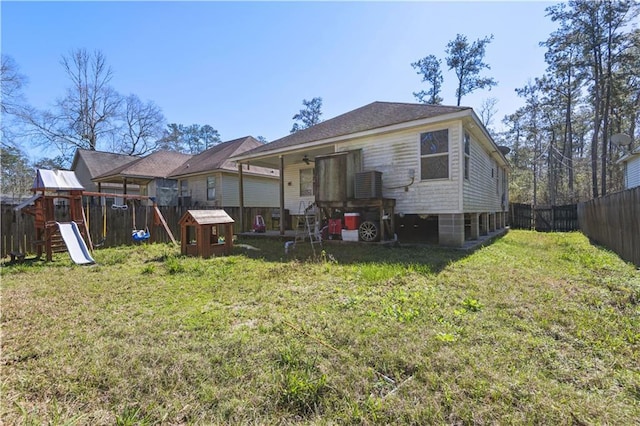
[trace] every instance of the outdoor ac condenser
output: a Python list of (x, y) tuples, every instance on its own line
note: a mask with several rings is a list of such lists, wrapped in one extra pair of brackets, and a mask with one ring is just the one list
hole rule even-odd
[(361, 199), (382, 198), (382, 172), (376, 171), (359, 172), (355, 174), (355, 199)]

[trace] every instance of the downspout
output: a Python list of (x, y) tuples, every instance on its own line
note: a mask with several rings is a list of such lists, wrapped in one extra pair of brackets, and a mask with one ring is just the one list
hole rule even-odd
[(280, 222), (279, 220), (280, 235), (285, 235), (285, 220), (284, 197), (284, 158), (281, 154), (279, 157), (280, 162), (279, 167), (280, 198), (279, 202), (280, 212)]

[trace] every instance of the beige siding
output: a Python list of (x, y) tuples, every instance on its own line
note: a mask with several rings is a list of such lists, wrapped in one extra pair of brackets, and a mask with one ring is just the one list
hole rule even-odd
[(219, 195), (216, 190), (216, 200), (207, 200), (207, 176), (215, 176), (216, 180), (216, 185), (219, 179), (220, 173), (210, 173), (212, 174), (207, 174), (190, 177), (188, 179), (188, 185), (190, 194), (192, 198), (192, 203), (196, 203), (200, 206), (220, 206), (215, 202), (219, 200)]
[(288, 209), (291, 214), (298, 214), (299, 212), (301, 202), (306, 206), (315, 201), (314, 196), (302, 197), (300, 195), (300, 181), (299, 177), (300, 169), (312, 168), (314, 167), (301, 163), (300, 164), (296, 164), (286, 167), (284, 171), (284, 189), (285, 209)]
[[(279, 179), (265, 178), (247, 175), (243, 175), (244, 197), (244, 207), (279, 207)], [(216, 180), (217, 190), (220, 188), (222, 192), (220, 201), (224, 207), (239, 207), (239, 175), (223, 173), (220, 186)]]
[(463, 200), (465, 212), (472, 212), (485, 211), (489, 212), (502, 211), (502, 195), (506, 188), (503, 188), (503, 174), (506, 173), (504, 169), (499, 167), (497, 162), (484, 150), (475, 138), (471, 135), (470, 154), (470, 165), (469, 180), (464, 180), (463, 187)]
[[(220, 207), (239, 207), (239, 179), (237, 174), (216, 172), (214, 173), (204, 174), (187, 178), (189, 187), (189, 191), (192, 198), (192, 203), (197, 202), (199, 206)], [(278, 179), (270, 178), (264, 178), (247, 175), (243, 175), (244, 187), (244, 203), (245, 207), (279, 207), (279, 191), (278, 187), (279, 183)], [(207, 177), (214, 176), (216, 180), (216, 200), (207, 200)]]
[[(459, 122), (439, 123), (435, 126), (427, 126), (405, 131), (363, 138), (339, 144), (336, 151), (342, 151), (354, 149), (362, 149), (363, 171), (376, 170), (382, 172), (383, 190), (383, 197), (396, 199), (396, 212), (408, 214), (420, 214), (453, 213), (461, 211), (459, 191), (460, 185), (460, 127)], [(420, 181), (420, 133), (437, 130), (449, 128), (449, 179)], [(413, 177), (414, 182), (410, 186)]]

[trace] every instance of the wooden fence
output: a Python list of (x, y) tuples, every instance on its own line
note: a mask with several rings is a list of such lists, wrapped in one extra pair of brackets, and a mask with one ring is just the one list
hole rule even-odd
[[(133, 244), (131, 232), (134, 227), (133, 213), (135, 209), (135, 227), (142, 230), (148, 227), (156, 242), (170, 242), (170, 238), (163, 228), (154, 226), (152, 208), (139, 205), (134, 209), (130, 207), (126, 209), (104, 208), (98, 205), (91, 205), (87, 214), (91, 239), (95, 245), (106, 247)], [(11, 251), (18, 251), (22, 253), (35, 253), (35, 246), (31, 243), (36, 239), (33, 216), (20, 212), (14, 211), (12, 206), (2, 205), (1, 210), (1, 231), (0, 252), (2, 258), (6, 257)], [(255, 208), (244, 208), (244, 224), (245, 230), (250, 230), (256, 215), (261, 215), (264, 219), (267, 229), (279, 229), (279, 221), (272, 217), (273, 208)], [(168, 207), (159, 207), (159, 208), (176, 240), (180, 240), (180, 230), (178, 221), (189, 207)], [(55, 206), (55, 220), (62, 222), (70, 221), (68, 206)], [(239, 207), (223, 208), (235, 220), (234, 233), (240, 233), (239, 212)], [(106, 213), (106, 233), (105, 230), (104, 213)]]
[(578, 205), (578, 216), (582, 232), (594, 242), (603, 245), (615, 252), (623, 259), (632, 262), (640, 267), (640, 186), (632, 189), (588, 201)]
[(533, 207), (528, 204), (522, 204), (510, 203), (509, 224), (512, 229), (534, 229), (540, 232), (566, 232), (579, 230), (579, 225), (577, 208), (576, 204), (557, 206), (539, 206)]

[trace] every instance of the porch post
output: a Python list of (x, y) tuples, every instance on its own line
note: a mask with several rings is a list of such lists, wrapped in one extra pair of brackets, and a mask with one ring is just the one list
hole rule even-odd
[(239, 185), (239, 224), (240, 232), (245, 232), (244, 225), (244, 192), (243, 185), (244, 187), (243, 178), (242, 163), (238, 163)]
[(285, 235), (285, 220), (284, 197), (284, 158), (282, 155), (279, 157), (280, 161), (279, 168), (280, 198), (279, 202), (280, 212), (279, 229), (280, 227), (280, 235)]

